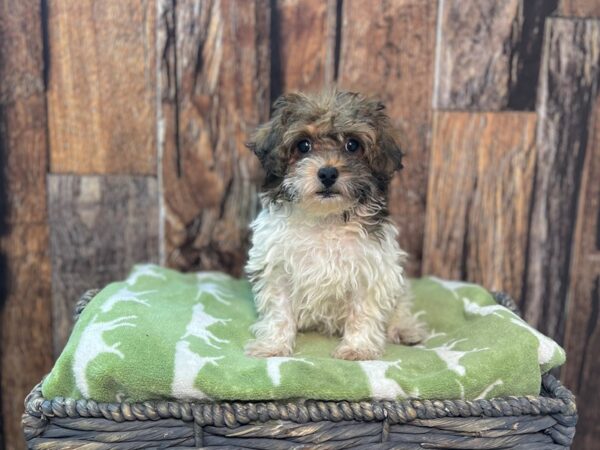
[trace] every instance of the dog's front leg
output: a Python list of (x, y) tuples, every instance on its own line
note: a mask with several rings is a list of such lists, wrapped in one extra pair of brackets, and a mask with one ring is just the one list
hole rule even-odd
[(257, 339), (248, 344), (245, 349), (247, 355), (255, 357), (264, 357), (287, 356), (292, 354), (296, 336), (297, 328), (296, 321), (293, 314), (291, 302), (286, 294), (282, 290), (265, 288), (264, 290), (257, 293), (255, 297), (258, 311), (260, 315), (260, 320), (251, 327)]
[(345, 323), (343, 337), (341, 342), (333, 353), (333, 357), (348, 360), (371, 360), (378, 359), (383, 353), (385, 343), (384, 316), (373, 300), (372, 296), (367, 295), (359, 297), (353, 299), (350, 306), (350, 310)]

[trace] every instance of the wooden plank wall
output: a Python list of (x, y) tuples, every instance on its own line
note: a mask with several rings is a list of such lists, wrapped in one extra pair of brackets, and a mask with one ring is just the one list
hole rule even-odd
[(589, 129), (600, 81), (600, 29), (597, 21), (554, 18), (547, 20), (543, 56), (538, 89), (538, 101), (537, 164), (536, 168), (529, 242), (528, 267), (522, 305), (527, 319), (544, 332), (562, 341), (564, 335), (565, 313), (571, 266), (571, 252), (564, 250), (572, 248), (577, 218), (578, 200), (580, 196), (582, 172), (588, 143)]
[(270, 11), (268, 2), (258, 0), (241, 2), (223, 1), (165, 1), (160, 3), (159, 54), (163, 55), (160, 65), (160, 84), (162, 103), (161, 129), (164, 134), (161, 139), (162, 181), (161, 199), (165, 230), (164, 256), (167, 264), (185, 270), (204, 268), (224, 269), (241, 276), (248, 239), (247, 225), (258, 210), (259, 165), (254, 156), (245, 148), (244, 143), (252, 129), (269, 117), (269, 98), (270, 49), (269, 45)]
[(599, 342), (600, 280), (600, 80), (600, 7), (597, 0), (153, 0), (128, 1), (112, 0), (0, 0), (0, 257), (2, 426), (0, 448), (23, 449), (19, 426), (23, 397), (50, 367), (69, 335), (72, 307), (81, 291), (123, 277), (135, 261), (157, 261), (182, 270), (217, 269), (241, 275), (248, 241), (248, 222), (257, 214), (261, 172), (256, 159), (242, 145), (254, 127), (268, 118), (270, 105), (281, 93), (298, 89), (317, 90), (332, 84), (377, 96), (387, 103), (390, 116), (405, 133), (406, 169), (392, 181), (391, 212), (401, 230), (400, 244), (412, 254), (408, 269), (411, 275), (426, 273), (469, 280), (511, 293), (519, 302), (528, 320), (564, 344), (570, 356), (561, 376), (578, 395), (581, 420), (575, 448), (592, 450), (600, 437), (600, 367), (594, 352)]
[(434, 118), (434, 138), (431, 153), (430, 175), (424, 268), (425, 273), (440, 274), (452, 279), (473, 279), (492, 289), (521, 293), (525, 264), (535, 159), (535, 142), (536, 114), (531, 112), (492, 112), (436, 111)]
[(0, 5), (0, 299), (1, 304), (0, 329), (1, 337), (0, 378), (3, 440), (7, 449), (20, 448), (20, 421), (23, 399), (27, 393), (52, 366), (51, 329), (50, 266), (48, 252), (48, 227), (44, 178), (47, 168), (46, 110), (45, 105), (42, 27), (39, 1), (25, 0), (16, 3), (9, 0), (1, 0)]
[(530, 110), (534, 107), (543, 31), (544, 20), (557, 9), (557, 0), (506, 0), (501, 2), (485, 1), (441, 0), (439, 14), (436, 77), (433, 103), (439, 109), (494, 111), (505, 109), (520, 110)]
[(151, 0), (94, 2), (96, 1), (49, 1), (48, 14), (48, 39), (49, 61), (48, 112), (50, 151), (50, 169), (52, 173), (97, 174), (156, 174), (155, 128), (156, 100), (155, 2)]
[(270, 89), (270, 98), (274, 99), (282, 93), (294, 90), (315, 90), (334, 81), (336, 74), (336, 26), (338, 18), (338, 2), (334, 0), (278, 0), (272, 3), (270, 37), (271, 56)]

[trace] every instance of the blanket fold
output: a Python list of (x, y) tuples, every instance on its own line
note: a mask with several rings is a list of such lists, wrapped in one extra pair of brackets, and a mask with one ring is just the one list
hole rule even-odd
[(293, 356), (262, 359), (246, 357), (242, 348), (252, 337), (248, 327), (257, 319), (248, 282), (215, 272), (185, 274), (153, 265), (137, 265), (125, 281), (109, 284), (90, 302), (81, 315), (64, 350), (41, 387), (44, 397), (88, 398), (103, 402), (169, 399), (186, 400), (228, 400), (253, 401), (298, 398), (357, 401), (364, 399), (398, 400), (408, 398), (437, 399), (469, 399), (539, 394), (541, 374), (565, 362), (564, 350), (550, 339), (538, 332), (509, 310), (497, 304), (489, 292), (477, 285), (428, 277), (410, 281), (415, 299), (413, 310), (429, 327), (432, 335), (421, 345), (411, 347), (389, 344), (381, 360), (354, 362), (333, 359), (329, 356), (339, 340), (314, 333), (300, 333)]

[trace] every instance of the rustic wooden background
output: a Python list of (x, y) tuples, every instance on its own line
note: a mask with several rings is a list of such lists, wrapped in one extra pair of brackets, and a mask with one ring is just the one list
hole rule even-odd
[(391, 117), (406, 130), (410, 146), (405, 171), (393, 182), (391, 211), (402, 229), (401, 242), (412, 255), (409, 271), (472, 280), (513, 294), (529, 321), (567, 347), (568, 361), (560, 376), (579, 397), (580, 419), (575, 449), (596, 449), (600, 436), (600, 316), (600, 0), (68, 0), (0, 0), (0, 248), (2, 439), (5, 449), (22, 449), (19, 422), (24, 395), (48, 371), (68, 336), (73, 304), (83, 290), (123, 276), (136, 261), (154, 261), (185, 270), (222, 269), (239, 275), (245, 258), (248, 222), (256, 213), (260, 168), (243, 144), (251, 129), (268, 117), (270, 102), (285, 90), (319, 88), (330, 83), (376, 95), (388, 103)]

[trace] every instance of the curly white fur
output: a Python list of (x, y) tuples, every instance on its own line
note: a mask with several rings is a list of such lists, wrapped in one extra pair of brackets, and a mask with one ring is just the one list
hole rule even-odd
[(397, 230), (391, 222), (383, 223), (381, 237), (370, 236), (359, 222), (332, 215), (323, 217), (308, 216), (293, 206), (267, 206), (253, 223), (253, 244), (246, 269), (251, 274), (256, 304), (260, 319), (252, 328), (258, 338), (247, 347), (248, 354), (255, 356), (286, 356), (292, 353), (297, 330), (316, 330), (329, 334), (342, 334), (343, 338), (333, 356), (345, 359), (374, 359), (381, 356), (388, 331), (388, 338), (394, 342), (416, 343), (424, 337), (424, 329), (410, 313), (410, 297), (401, 264), (406, 257), (396, 241)]

